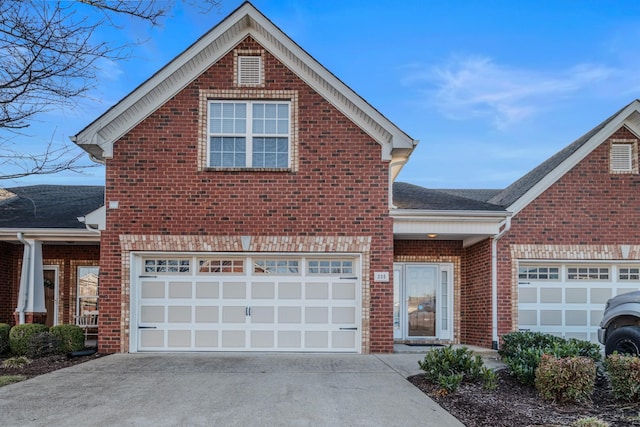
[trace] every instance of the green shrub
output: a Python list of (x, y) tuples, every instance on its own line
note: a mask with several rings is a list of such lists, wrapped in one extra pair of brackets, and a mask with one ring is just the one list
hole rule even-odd
[(430, 351), (426, 354), (423, 361), (418, 361), (420, 369), (424, 371), (428, 380), (438, 385), (448, 393), (456, 391), (464, 379), (480, 381), (484, 381), (485, 387), (490, 388), (495, 388), (496, 382), (496, 376), (494, 372), (484, 367), (482, 359), (479, 355), (474, 355), (473, 352), (466, 347), (460, 347), (455, 349), (451, 346)]
[(0, 375), (0, 387), (14, 383), (22, 381), (26, 379), (26, 377), (21, 375), (12, 375), (4, 376)]
[(60, 352), (65, 353), (81, 350), (84, 348), (84, 339), (85, 337), (82, 328), (76, 325), (67, 324), (50, 327), (50, 332), (59, 338), (61, 342)]
[(575, 421), (571, 425), (571, 427), (610, 427), (610, 424), (608, 422), (601, 420), (596, 417), (588, 417), (584, 418), (581, 418)]
[(543, 399), (555, 402), (566, 403), (572, 403), (581, 402), (589, 400), (594, 388), (596, 377), (596, 364), (592, 359), (583, 356), (558, 358), (552, 355), (544, 354), (541, 358), (540, 362), (535, 374), (535, 386)]
[(49, 356), (60, 353), (61, 345), (60, 338), (48, 331), (43, 332), (30, 336), (27, 342), (27, 350), (26, 355), (31, 358), (37, 358)]
[(12, 357), (7, 359), (3, 361), (2, 366), (2, 367), (11, 368), (21, 368), (33, 362), (30, 359), (25, 356), (15, 356), (17, 357)]
[(11, 327), (9, 324), (4, 323), (0, 323), (0, 355), (5, 353), (8, 352), (9, 348), (10, 348), (9, 343), (9, 334)]
[(47, 331), (48, 329), (45, 325), (39, 324), (24, 324), (20, 325), (17, 325), (11, 328), (9, 336), (10, 347), (12, 354), (19, 356), (27, 354), (27, 344), (30, 337), (41, 332)]
[(502, 336), (503, 343), (499, 352), (512, 375), (521, 382), (531, 386), (535, 385), (535, 373), (543, 354), (553, 355), (557, 358), (574, 357), (587, 357), (598, 363), (601, 358), (599, 345), (584, 341), (573, 339), (566, 339), (552, 335), (538, 332), (513, 332)]
[(640, 357), (629, 355), (625, 355), (614, 353), (606, 358), (604, 365), (610, 380), (614, 395), (618, 399), (630, 402), (640, 402)]

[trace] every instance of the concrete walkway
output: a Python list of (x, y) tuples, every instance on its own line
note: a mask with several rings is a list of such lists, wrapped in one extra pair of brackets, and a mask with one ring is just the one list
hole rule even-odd
[(406, 376), (420, 372), (417, 363), (425, 354), (403, 353), (379, 355), (207, 353), (153, 354), (115, 354), (14, 384), (0, 388), (0, 426), (215, 426), (434, 426), (443, 427), (463, 425), (406, 380)]

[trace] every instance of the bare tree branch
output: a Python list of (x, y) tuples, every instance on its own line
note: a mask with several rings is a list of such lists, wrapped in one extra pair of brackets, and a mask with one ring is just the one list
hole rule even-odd
[[(0, 167), (4, 170), (11, 168), (20, 172), (0, 174), (0, 179), (14, 179), (31, 175), (51, 174), (63, 171), (79, 171), (87, 167), (76, 165), (83, 154), (72, 155), (74, 148), (67, 145), (57, 148), (50, 142), (44, 153), (24, 154), (22, 150), (14, 149), (7, 143), (9, 134), (24, 136), (23, 131), (28, 128), (38, 114), (57, 108), (68, 108), (73, 106), (95, 86), (98, 67), (96, 62), (101, 59), (119, 61), (127, 58), (126, 49), (130, 46), (114, 45), (104, 41), (96, 41), (95, 32), (102, 25), (116, 26), (114, 16), (124, 16), (143, 21), (153, 26), (158, 25), (179, 0), (78, 0), (74, 2), (47, 0), (0, 0)], [(203, 13), (207, 13), (220, 5), (220, 0), (181, 0), (186, 4), (196, 7)]]

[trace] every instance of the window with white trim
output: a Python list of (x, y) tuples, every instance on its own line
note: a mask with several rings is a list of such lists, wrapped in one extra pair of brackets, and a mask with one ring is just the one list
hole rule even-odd
[(209, 101), (208, 128), (209, 139), (208, 160), (208, 166), (215, 168), (290, 168), (290, 131), (291, 113), (290, 102), (276, 101)]
[(82, 316), (90, 314), (96, 314), (98, 309), (98, 297), (99, 275), (99, 267), (95, 266), (79, 266), (77, 272), (77, 315)]

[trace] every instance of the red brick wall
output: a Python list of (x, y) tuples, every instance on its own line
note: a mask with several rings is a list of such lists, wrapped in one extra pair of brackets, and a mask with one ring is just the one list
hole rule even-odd
[[(76, 288), (76, 273), (75, 268), (80, 265), (98, 265), (100, 249), (98, 245), (43, 245), (43, 265), (57, 265), (59, 273), (59, 312), (62, 316), (58, 319), (63, 323), (74, 323)], [(14, 323), (14, 312), (17, 305), (23, 250), (23, 244), (12, 244), (0, 242), (0, 323)]]
[(461, 339), (463, 344), (475, 345), (491, 349), (492, 339), (492, 318), (491, 239), (487, 239), (465, 249), (465, 254), (463, 266), (463, 282), (461, 294)]
[[(638, 215), (640, 211), (640, 176), (636, 174), (610, 174), (609, 169), (609, 157), (610, 141), (605, 141), (585, 158), (524, 209), (513, 217), (511, 229), (499, 242), (499, 254), (498, 277), (500, 302), (499, 309), (499, 333), (503, 334), (512, 330), (517, 308), (511, 306), (512, 291), (515, 281), (512, 275), (512, 262), (510, 254), (510, 245), (517, 244), (554, 245), (616, 245), (625, 244), (636, 245), (640, 243), (640, 227), (638, 227)], [(621, 128), (610, 138), (637, 138), (625, 128)]]
[[(113, 158), (107, 161), (106, 182), (106, 201), (119, 201), (119, 208), (107, 210), (107, 230), (102, 235), (101, 282), (100, 351), (105, 352), (121, 352), (121, 293), (122, 279), (119, 234), (136, 234), (322, 236), (372, 236), (370, 271), (391, 271), (393, 259), (392, 221), (388, 216), (388, 163), (381, 160), (381, 147), (312, 89), (268, 53), (264, 55), (266, 90), (298, 91), (298, 152), (299, 168), (297, 172), (198, 171), (198, 140), (199, 90), (230, 89), (233, 84), (233, 53), (229, 53), (212, 67), (116, 143)], [(392, 352), (392, 284), (371, 283), (371, 352)], [(258, 45), (250, 39), (240, 44), (242, 49), (259, 49)]]
[(13, 324), (14, 319), (13, 316), (17, 302), (18, 284), (18, 274), (19, 270), (18, 263), (18, 259), (21, 259), (22, 253), (22, 245), (0, 242), (0, 323), (6, 323)]

